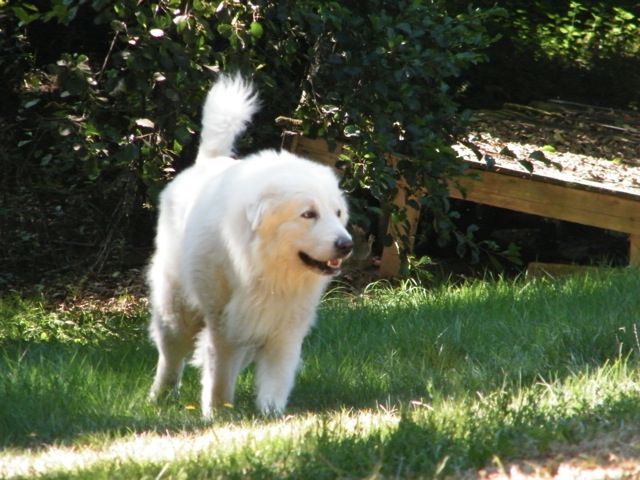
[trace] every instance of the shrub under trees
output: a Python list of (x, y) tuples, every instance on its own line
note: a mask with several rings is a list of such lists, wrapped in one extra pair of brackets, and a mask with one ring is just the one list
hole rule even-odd
[[(469, 85), (464, 73), (473, 67), (475, 77), (490, 85), (490, 75), (515, 75), (513, 68), (506, 72), (475, 68), (486, 59), (487, 48), (498, 39), (491, 51), (498, 66), (507, 41), (523, 52), (537, 41), (536, 52), (548, 52), (550, 63), (580, 55), (594, 66), (605, 48), (613, 57), (633, 44), (634, 18), (629, 10), (604, 5), (593, 11), (580, 7), (590, 2), (570, 2), (564, 10), (552, 2), (534, 2), (544, 7), (545, 28), (534, 28), (539, 11), (517, 7), (518, 2), (501, 2), (507, 9), (493, 8), (494, 1), (480, 1), (481, 9), (469, 7), (468, 2), (415, 0), (385, 1), (256, 0), (251, 2), (186, 0), (139, 1), (135, 0), (19, 0), (0, 3), (0, 68), (4, 87), (0, 110), (0, 262), (0, 287), (12, 282), (17, 273), (38, 276), (45, 271), (80, 267), (99, 269), (106, 263), (144, 265), (153, 233), (154, 207), (158, 192), (171, 177), (193, 161), (198, 143), (200, 109), (208, 87), (218, 71), (241, 71), (253, 76), (265, 104), (240, 149), (278, 146), (280, 133), (273, 120), (279, 115), (300, 118), (305, 134), (349, 141), (348, 154), (341, 159), (345, 185), (353, 200), (354, 219), (367, 229), (381, 215), (403, 222), (403, 214), (389, 204), (402, 177), (413, 191), (426, 187), (430, 193), (421, 207), (427, 208), (441, 238), (455, 237), (461, 247), (474, 247), (472, 235), (456, 231), (446, 195), (445, 180), (460, 172), (461, 164), (449, 147), (464, 126), (467, 115), (458, 105), (462, 93), (484, 95), (479, 85)], [(391, 166), (388, 154), (393, 152), (397, 161)], [(571, 26), (571, 34), (559, 34)]]

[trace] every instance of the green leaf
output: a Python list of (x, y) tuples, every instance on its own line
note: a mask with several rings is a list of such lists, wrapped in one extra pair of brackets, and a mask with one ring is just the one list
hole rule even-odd
[(183, 145), (190, 143), (193, 139), (194, 133), (190, 132), (188, 128), (181, 126), (182, 127), (178, 127), (175, 131), (175, 139), (181, 143)]
[(542, 151), (538, 150), (537, 150), (535, 151), (534, 151), (529, 154), (529, 158), (533, 160), (539, 161), (544, 163), (548, 165), (549, 161)]
[(510, 149), (506, 146), (502, 148), (499, 153), (502, 155), (512, 158), (516, 158), (516, 154)]
[(138, 147), (134, 144), (128, 144), (123, 146), (120, 150), (116, 155), (117, 159), (122, 162), (129, 162), (137, 159), (139, 155), (139, 151)]
[(494, 158), (490, 155), (484, 155), (483, 160), (484, 158), (485, 162), (489, 168), (493, 168), (495, 166), (496, 162)]
[(253, 21), (250, 25), (250, 32), (252, 36), (256, 39), (260, 39), (263, 35), (264, 34), (264, 30), (262, 26), (259, 22)]
[(359, 128), (355, 125), (348, 125), (344, 128), (343, 133), (347, 138), (351, 137), (355, 137), (359, 136), (361, 132), (360, 132)]
[(530, 173), (534, 172), (534, 168), (533, 163), (527, 160), (519, 160), (519, 163)]
[(30, 100), (26, 102), (25, 101), (24, 108), (27, 109), (28, 109), (36, 105), (40, 102), (40, 99), (38, 98)]
[(233, 28), (230, 24), (221, 23), (217, 25), (217, 30), (219, 34), (227, 38), (231, 36), (233, 32)]
[(26, 11), (25, 8), (19, 7), (13, 7), (12, 9), (15, 16), (19, 19), (21, 23), (26, 24), (30, 23), (35, 20), (39, 19), (39, 14), (37, 8), (32, 5), (28, 4), (24, 4), (23, 7), (29, 8), (36, 12), (33, 14), (31, 14)]
[(155, 126), (154, 122), (147, 118), (140, 118), (135, 120), (136, 125), (140, 126), (140, 127), (153, 129)]
[(41, 166), (45, 166), (48, 165), (53, 157), (51, 153), (50, 153), (48, 154), (47, 154), (41, 158), (40, 163)]

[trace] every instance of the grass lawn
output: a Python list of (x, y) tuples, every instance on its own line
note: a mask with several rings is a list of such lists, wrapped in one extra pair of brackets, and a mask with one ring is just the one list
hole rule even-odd
[(640, 270), (628, 269), (554, 281), (497, 280), (425, 289), (409, 283), (392, 289), (376, 285), (357, 296), (332, 291), (321, 307), (318, 324), (305, 343), (302, 367), (284, 419), (262, 419), (253, 408), (252, 370), (246, 371), (240, 379), (235, 406), (220, 412), (213, 422), (200, 420), (198, 371), (188, 369), (180, 399), (154, 407), (145, 401), (157, 357), (146, 336), (147, 313), (142, 303), (123, 299), (108, 306), (92, 304), (71, 308), (45, 306), (42, 300), (7, 297), (0, 300), (0, 477), (85, 478), (372, 478), (461, 477), (487, 466), (516, 459), (544, 456), (559, 445), (570, 445), (622, 431), (640, 432), (640, 339)]

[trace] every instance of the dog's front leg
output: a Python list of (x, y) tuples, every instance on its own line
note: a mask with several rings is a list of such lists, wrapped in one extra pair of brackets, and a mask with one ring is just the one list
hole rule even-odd
[(281, 334), (269, 340), (257, 353), (256, 364), (257, 406), (263, 415), (282, 415), (286, 406), (289, 395), (293, 387), (296, 373), (300, 358), (302, 341), (305, 335), (298, 335), (292, 336), (290, 332), (285, 335)]
[(234, 344), (226, 340), (221, 334), (214, 332), (208, 332), (207, 347), (203, 357), (202, 386), (202, 412), (205, 417), (211, 417), (213, 408), (233, 404), (236, 382), (238, 376), (245, 363), (250, 350), (246, 347)]

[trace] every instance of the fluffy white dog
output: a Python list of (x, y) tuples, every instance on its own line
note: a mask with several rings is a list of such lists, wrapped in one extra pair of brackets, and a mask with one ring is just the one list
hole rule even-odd
[(244, 130), (257, 108), (256, 96), (250, 84), (238, 76), (222, 76), (212, 87), (204, 105), (201, 143), (195, 165), (180, 173), (161, 194), (155, 251), (148, 274), (152, 312), (150, 333), (159, 351), (159, 360), (150, 396), (155, 399), (168, 388), (178, 391), (185, 361), (195, 351), (195, 362), (202, 367), (202, 412), (209, 417), (213, 408), (233, 401), (237, 375), (252, 361), (256, 362), (257, 407), (265, 414), (282, 414), (293, 385), (303, 340), (314, 322), (316, 308), (331, 276), (339, 272), (342, 261), (351, 253), (353, 242), (345, 227), (348, 213), (345, 200), (332, 169), (283, 151), (263, 151), (239, 161), (231, 158), (234, 141)]

